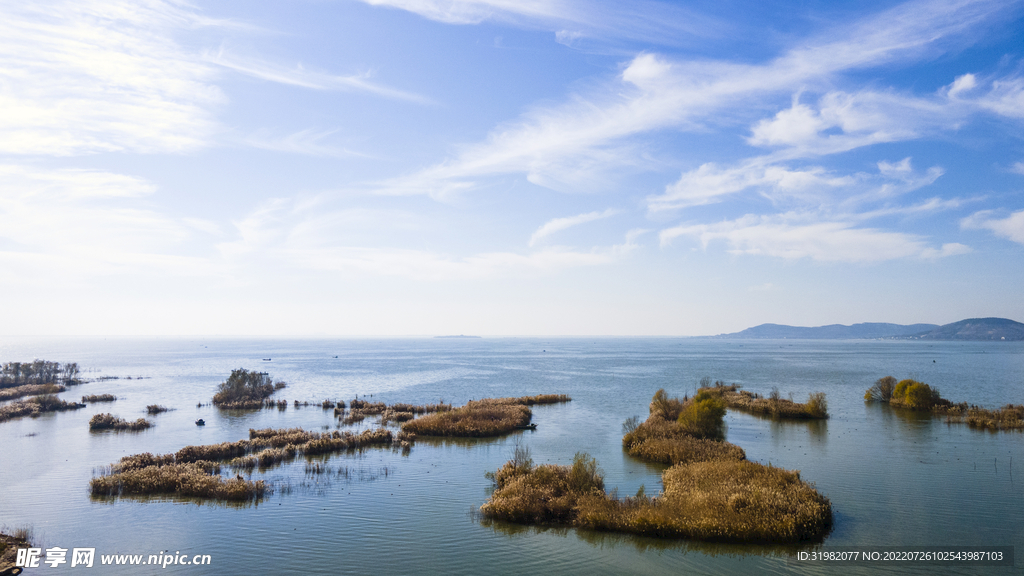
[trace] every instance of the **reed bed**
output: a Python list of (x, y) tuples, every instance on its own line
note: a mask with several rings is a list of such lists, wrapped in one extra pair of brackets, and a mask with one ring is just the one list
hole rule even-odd
[(111, 394), (103, 394), (101, 395), (88, 395), (82, 397), (82, 402), (85, 403), (112, 402), (117, 400), (117, 397)]
[(437, 412), (447, 411), (452, 409), (453, 406), (442, 401), (436, 404), (415, 405), (404, 403), (400, 403), (392, 404), (388, 409), (398, 412), (410, 412), (414, 414), (423, 414)]
[(720, 430), (725, 404), (719, 396), (702, 390), (693, 398), (670, 398), (660, 389), (651, 401), (649, 418), (641, 424), (636, 417), (625, 423), (623, 443), (630, 454), (647, 460), (673, 465), (661, 476), (665, 492), (649, 498), (642, 489), (636, 496), (622, 499), (604, 492), (603, 479), (594, 460), (585, 454), (577, 454), (571, 466), (536, 465), (519, 450), (502, 468), (490, 476), (497, 485), (489, 500), (480, 508), (484, 517), (528, 524), (550, 524), (651, 536), (741, 543), (783, 543), (821, 540), (832, 527), (832, 504), (811, 485), (800, 480), (798, 473), (746, 461), (742, 448), (710, 437)]
[(1019, 430), (1024, 429), (1024, 405), (1008, 404), (1002, 408), (994, 410), (990, 410), (974, 406), (970, 407), (965, 410), (949, 411), (946, 415), (947, 423), (962, 423), (974, 428), (994, 430)]
[(154, 415), (169, 411), (172, 410), (171, 409), (161, 405), (152, 404), (147, 406), (147, 414)]
[(720, 381), (711, 386), (702, 386), (697, 393), (705, 392), (723, 400), (729, 408), (735, 409), (754, 414), (769, 416), (782, 419), (828, 419), (827, 402), (824, 393), (820, 392), (810, 393), (807, 403), (798, 403), (788, 399), (781, 398), (777, 388), (773, 389), (771, 394), (767, 397), (739, 389), (737, 385), (726, 385)]
[(509, 460), (493, 477), (497, 488), (480, 510), (485, 517), (519, 523), (569, 526), (658, 537), (684, 538), (709, 541), (753, 543), (777, 543), (821, 540), (832, 527), (831, 503), (800, 478), (798, 473), (744, 461), (726, 461), (677, 464), (663, 475), (665, 493), (649, 498), (641, 492), (635, 497), (620, 499), (604, 491), (603, 480), (594, 460), (578, 453), (571, 466), (519, 464)]
[(468, 402), (466, 406), (476, 403), (493, 404), (516, 405), (529, 406), (536, 405), (560, 403), (572, 401), (570, 396), (563, 394), (539, 394), (541, 395), (519, 397), (487, 398)]
[(62, 400), (53, 395), (45, 394), (24, 400), (13, 402), (4, 406), (0, 407), (0, 422), (24, 416), (37, 417), (44, 413), (80, 409), (87, 405)]
[(524, 404), (499, 402), (503, 400), (516, 400), (514, 399), (490, 399), (469, 402), (466, 406), (440, 412), (430, 413), (402, 424), (402, 431), (414, 434), (428, 436), (465, 437), (489, 437), (510, 433), (518, 427), (527, 425), (533, 416), (531, 410)]
[(142, 418), (133, 421), (129, 421), (115, 416), (109, 413), (95, 414), (89, 421), (90, 430), (119, 430), (138, 431), (151, 427), (152, 423)]
[(225, 480), (219, 476), (222, 461), (232, 469), (251, 470), (257, 468), (264, 469), (296, 458), (301, 455), (318, 455), (350, 450), (377, 445), (390, 445), (394, 439), (390, 431), (383, 429), (367, 430), (359, 434), (334, 432), (330, 433), (309, 432), (299, 428), (250, 430), (250, 439), (212, 445), (184, 447), (174, 454), (156, 455), (145, 453), (123, 457), (102, 475), (91, 480), (90, 487), (93, 494), (111, 496), (128, 495), (169, 494), (227, 500), (247, 500), (262, 497), (267, 488), (262, 481), (256, 482), (244, 481), (240, 478)]
[(226, 479), (219, 475), (219, 468), (193, 462), (159, 466), (152, 466), (91, 478), (90, 483), (90, 491), (95, 496), (134, 496), (164, 494), (172, 494), (185, 497), (199, 497), (219, 500), (238, 501), (261, 499), (268, 489), (264, 481), (252, 481), (239, 478)]
[(0, 401), (14, 400), (21, 397), (48, 394), (54, 394), (66, 391), (66, 386), (49, 383), (45, 384), (29, 384), (7, 388), (0, 389)]

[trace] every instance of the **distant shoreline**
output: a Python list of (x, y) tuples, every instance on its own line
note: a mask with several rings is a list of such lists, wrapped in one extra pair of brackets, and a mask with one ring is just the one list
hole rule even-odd
[(469, 335), (463, 335), (444, 335), (434, 336), (434, 338), (457, 339), (478, 339), (482, 338), (481, 336)]

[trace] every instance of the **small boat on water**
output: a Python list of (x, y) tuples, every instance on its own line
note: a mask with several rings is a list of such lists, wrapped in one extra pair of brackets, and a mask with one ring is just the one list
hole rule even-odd
[(536, 430), (537, 428), (537, 424), (533, 423), (530, 424), (517, 426), (515, 427), (516, 429), (525, 430)]
[(273, 359), (269, 358), (264, 358), (261, 360), (266, 361), (270, 361)]
[(194, 422), (198, 426), (204, 426), (205, 424), (205, 423), (204, 419), (198, 419)]

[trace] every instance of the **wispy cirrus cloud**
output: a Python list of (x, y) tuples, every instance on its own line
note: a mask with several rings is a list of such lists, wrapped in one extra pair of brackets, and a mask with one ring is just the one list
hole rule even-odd
[(11, 154), (66, 155), (115, 151), (178, 153), (203, 147), (219, 129), (211, 111), (226, 100), (213, 81), (214, 69), (182, 48), (173, 37), (182, 29), (212, 23), (197, 17), (183, 4), (159, 1), (83, 0), (40, 3), (3, 3), (0, 14), (0, 152)]
[(343, 158), (341, 157), (370, 157), (365, 154), (326, 143), (330, 136), (336, 133), (336, 130), (322, 130), (308, 129), (281, 136), (274, 135), (264, 129), (240, 139), (243, 144), (266, 150), (314, 156)]
[(381, 276), (397, 276), (430, 281), (480, 279), (535, 272), (553, 272), (568, 268), (607, 265), (620, 261), (640, 246), (635, 239), (645, 231), (631, 230), (621, 243), (584, 250), (561, 247), (546, 247), (525, 252), (495, 251), (462, 255), (412, 248), (377, 245), (339, 234), (339, 230), (358, 227), (390, 230), (420, 228), (430, 225), (413, 215), (393, 211), (336, 209), (325, 198), (311, 198), (301, 202), (282, 198), (265, 202), (234, 222), (234, 238), (220, 243), (218, 247), (226, 262), (242, 262), (249, 258), (279, 260), (289, 267), (321, 272), (344, 273), (356, 272)]
[(843, 262), (866, 263), (905, 258), (933, 259), (970, 252), (970, 247), (957, 243), (947, 243), (937, 247), (929, 245), (925, 238), (918, 235), (857, 227), (851, 222), (821, 220), (818, 215), (789, 213), (769, 216), (747, 215), (734, 220), (710, 224), (681, 225), (664, 230), (659, 234), (662, 245), (668, 245), (676, 238), (686, 236), (696, 239), (706, 249), (713, 242), (725, 242), (729, 254), (767, 256), (787, 259), (808, 259), (826, 262)]
[(529, 243), (531, 247), (535, 245), (540, 240), (557, 232), (585, 223), (610, 217), (619, 213), (619, 210), (610, 208), (603, 211), (598, 211), (590, 212), (569, 217), (557, 218), (548, 221), (532, 234)]
[(448, 24), (460, 25), (477, 24), (487, 21), (497, 21), (529, 28), (555, 31), (557, 42), (572, 46), (583, 40), (633, 40), (670, 45), (684, 44), (691, 38), (706, 38), (722, 34), (731, 27), (720, 20), (671, 3), (648, 0), (637, 0), (626, 4), (599, 0), (531, 0), (519, 1), (497, 0), (363, 0), (367, 4), (409, 11), (428, 19)]
[[(442, 196), (479, 185), (479, 180), (494, 175), (523, 174), (532, 182), (558, 189), (584, 189), (623, 168), (645, 164), (634, 139), (657, 130), (700, 130), (777, 98), (781, 94), (829, 87), (839, 74), (939, 53), (962, 36), (969, 36), (977, 24), (994, 18), (1007, 7), (1002, 1), (930, 1), (906, 3), (831, 33), (811, 39), (760, 65), (717, 61), (678, 61), (649, 52), (634, 57), (616, 78), (571, 96), (564, 104), (531, 110), (517, 120), (493, 129), (485, 141), (465, 147), (457, 156), (413, 174), (382, 183), (381, 192)], [(951, 103), (947, 96), (918, 99), (879, 92), (848, 93), (835, 91), (824, 96), (817, 111), (796, 102), (790, 111), (755, 127), (751, 143), (800, 149), (804, 155), (824, 141), (827, 154), (876, 143), (918, 137), (920, 121), (885, 129), (880, 126), (891, 117), (877, 113), (896, 103), (903, 107), (900, 116), (930, 117), (925, 125), (953, 126), (967, 108), (979, 104)], [(581, 187), (574, 166), (594, 167)], [(1012, 111), (1016, 93), (1006, 87), (1005, 108)], [(842, 135), (822, 134), (829, 126), (841, 128)]]
[(206, 51), (203, 55), (204, 61), (262, 80), (315, 90), (357, 91), (371, 93), (388, 98), (425, 104), (431, 103), (430, 99), (420, 95), (388, 87), (372, 81), (370, 72), (348, 75), (340, 75), (309, 69), (302, 65), (286, 66), (265, 61), (251, 57), (246, 57), (231, 53), (222, 45), (217, 52)]

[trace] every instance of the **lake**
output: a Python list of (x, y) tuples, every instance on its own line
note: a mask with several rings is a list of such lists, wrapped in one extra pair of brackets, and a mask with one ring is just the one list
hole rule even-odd
[[(27, 573), (152, 574), (152, 567), (99, 565), (100, 554), (210, 554), (209, 566), (167, 566), (167, 574), (615, 574), (878, 573), (872, 567), (827, 567), (791, 562), (792, 549), (670, 541), (559, 529), (539, 529), (482, 521), (476, 513), (492, 485), (483, 475), (500, 467), (518, 442), (530, 448), (534, 462), (568, 464), (579, 450), (597, 457), (608, 488), (632, 496), (642, 484), (650, 495), (660, 489), (661, 467), (627, 457), (621, 447), (622, 423), (633, 414), (646, 419), (650, 397), (661, 387), (673, 395), (692, 394), (704, 375), (765, 395), (776, 385), (783, 395), (804, 402), (810, 392), (825, 391), (832, 416), (828, 421), (784, 423), (729, 411), (727, 439), (743, 448), (750, 460), (797, 470), (833, 502), (836, 526), (820, 550), (843, 546), (1013, 546), (1024, 555), (1024, 433), (982, 432), (926, 415), (909, 414), (863, 402), (863, 393), (879, 376), (913, 377), (938, 388), (944, 397), (992, 408), (1008, 403), (1024, 404), (1024, 343), (881, 341), (737, 340), (666, 338), (302, 339), (129, 338), (4, 338), (0, 338), (0, 361), (47, 360), (78, 363), (90, 381), (60, 395), (69, 401), (87, 394), (115, 393), (120, 399), (74, 411), (0, 423), (0, 526), (32, 528), (35, 541), (45, 547), (96, 547), (94, 569), (40, 567)], [(537, 429), (491, 440), (418, 440), (408, 453), (378, 448), (316, 460), (328, 467), (328, 474), (307, 475), (305, 458), (251, 477), (271, 482), (275, 492), (257, 504), (241, 506), (168, 499), (92, 499), (88, 492), (88, 479), (124, 455), (246, 439), (250, 428), (289, 427), (334, 431), (337, 420), (318, 405), (323, 399), (427, 403), (563, 392), (574, 399), (568, 404), (533, 407)], [(261, 369), (289, 385), (272, 397), (289, 401), (288, 409), (224, 413), (206, 404), (233, 368)], [(130, 420), (146, 416), (155, 426), (142, 432), (89, 432), (89, 417), (105, 411)], [(908, 574), (1020, 573), (1016, 567), (922, 567), (907, 564), (888, 570)], [(145, 416), (149, 403), (174, 408), (169, 413)], [(293, 399), (317, 404), (294, 409)]]

